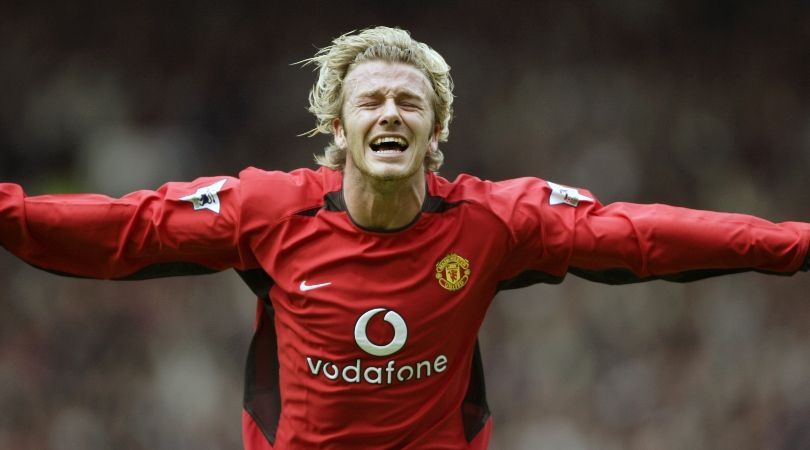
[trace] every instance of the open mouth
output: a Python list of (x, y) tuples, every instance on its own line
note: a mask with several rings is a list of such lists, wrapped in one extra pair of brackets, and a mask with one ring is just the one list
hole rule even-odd
[(408, 142), (401, 137), (389, 136), (374, 139), (370, 144), (371, 149), (376, 153), (395, 153), (404, 152), (408, 147)]

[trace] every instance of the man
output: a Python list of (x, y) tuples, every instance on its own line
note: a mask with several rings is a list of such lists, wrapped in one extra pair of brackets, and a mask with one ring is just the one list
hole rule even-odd
[(236, 269), (259, 297), (255, 335), (249, 351), (243, 417), (243, 438), (246, 449), (486, 449), (492, 427), (476, 336), (492, 298), (499, 291), (541, 282), (559, 283), (568, 272), (596, 281), (622, 283), (659, 279), (683, 281), (748, 270), (787, 274), (807, 269), (810, 225), (801, 223), (775, 224), (750, 216), (689, 210), (662, 205), (600, 204), (591, 193), (531, 177), (492, 183), (464, 175), (451, 182), (434, 174), (444, 160), (438, 143), (447, 139), (452, 109), (452, 85), (447, 64), (438, 53), (398, 29), (379, 27), (340, 37), (308, 61), (319, 68), (319, 78), (310, 95), (310, 109), (319, 119), (313, 133), (333, 133), (334, 140), (317, 160), (324, 168), (286, 173), (247, 169), (238, 177), (202, 178), (190, 183), (169, 183), (156, 191), (139, 191), (117, 200), (98, 195), (26, 196), (18, 185), (0, 184), (0, 244), (31, 264), (54, 272), (94, 278), (135, 279)]

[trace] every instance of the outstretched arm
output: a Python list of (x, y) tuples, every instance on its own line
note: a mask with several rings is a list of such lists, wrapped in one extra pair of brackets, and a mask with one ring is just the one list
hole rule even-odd
[(577, 213), (569, 272), (592, 280), (616, 284), (656, 279), (675, 281), (689, 281), (712, 276), (751, 270), (770, 273), (788, 274), (807, 269), (808, 243), (810, 239), (810, 224), (791, 222), (776, 224), (763, 219), (747, 215), (695, 210), (658, 204), (646, 205), (619, 203), (602, 206), (597, 203), (589, 203)]
[(810, 224), (796, 222), (774, 223), (749, 215), (696, 210), (660, 204), (613, 203), (604, 206), (589, 191), (562, 186), (535, 178), (524, 178), (486, 185), (489, 190), (490, 206), (510, 227), (514, 236), (514, 249), (503, 265), (503, 281), (499, 287), (507, 289), (539, 282), (559, 282), (569, 273), (594, 281), (612, 284), (620, 284), (659, 279), (674, 281), (690, 281), (717, 275), (747, 271), (786, 274), (808, 269), (808, 249), (810, 245)]
[(239, 179), (220, 176), (216, 178), (202, 178), (190, 183), (169, 183), (154, 191), (138, 191), (117, 199), (95, 194), (27, 196), (19, 186), (12, 184), (0, 184), (0, 245), (32, 265), (51, 271), (75, 276), (110, 279), (142, 278), (211, 272), (231, 268), (246, 269), (255, 265), (249, 252), (239, 245), (240, 202)]

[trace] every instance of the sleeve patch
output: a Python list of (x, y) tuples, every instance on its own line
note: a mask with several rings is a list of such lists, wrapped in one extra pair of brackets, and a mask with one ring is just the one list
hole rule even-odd
[(593, 202), (594, 200), (589, 197), (579, 193), (577, 189), (567, 187), (548, 181), (546, 182), (552, 191), (549, 198), (549, 204), (551, 205), (566, 204), (574, 207), (578, 206), (579, 202)]
[(218, 193), (221, 189), (227, 180), (223, 179), (206, 187), (199, 188), (194, 194), (179, 198), (180, 200), (192, 203), (194, 210), (207, 209), (217, 214), (220, 214), (220, 201), (218, 197)]

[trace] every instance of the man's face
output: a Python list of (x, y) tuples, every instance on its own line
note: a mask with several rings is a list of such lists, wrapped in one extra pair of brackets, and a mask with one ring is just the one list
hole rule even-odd
[(427, 77), (419, 70), (408, 64), (379, 61), (362, 62), (349, 72), (344, 81), (344, 99), (341, 118), (333, 121), (336, 145), (347, 150), (346, 171), (357, 169), (363, 176), (382, 181), (405, 180), (424, 170), (425, 153), (437, 149), (440, 127), (436, 124), (432, 106), (433, 92)]

